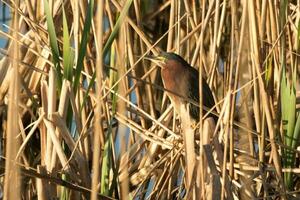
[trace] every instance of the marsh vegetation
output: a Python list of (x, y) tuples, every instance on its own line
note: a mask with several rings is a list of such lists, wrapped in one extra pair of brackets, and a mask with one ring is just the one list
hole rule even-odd
[[(255, 0), (228, 1), (222, 0), (91, 0), (87, 1), (67, 0), (2, 0), (11, 11), (11, 20), (7, 32), (0, 30), (1, 36), (7, 39), (7, 46), (1, 50), (0, 74), (1, 164), (2, 175), (0, 180), (4, 199), (135, 199), (284, 199), (299, 198), (300, 184), (299, 152), (298, 147), (300, 129), (299, 100), (300, 1), (279, 1)], [(150, 55), (157, 55), (160, 51), (176, 52), (199, 71), (200, 76), (204, 77), (213, 92), (218, 118), (217, 124), (204, 117), (195, 125), (191, 126), (189, 117), (179, 118), (164, 90), (158, 66), (143, 57)]]

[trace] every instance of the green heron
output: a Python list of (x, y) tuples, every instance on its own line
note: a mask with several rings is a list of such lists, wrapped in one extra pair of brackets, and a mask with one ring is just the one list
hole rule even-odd
[[(189, 114), (192, 120), (199, 121), (199, 73), (196, 69), (191, 66), (180, 56), (174, 53), (168, 53), (164, 52), (150, 60), (156, 61), (161, 68), (161, 75), (164, 87), (166, 89), (168, 97), (169, 97), (174, 108), (177, 113), (181, 113), (180, 112), (181, 105), (188, 106), (189, 110)], [(204, 114), (215, 105), (214, 99), (211, 91), (207, 83), (203, 77), (202, 80), (202, 88), (203, 98)], [(209, 116), (214, 118), (215, 121), (217, 117), (210, 113)]]

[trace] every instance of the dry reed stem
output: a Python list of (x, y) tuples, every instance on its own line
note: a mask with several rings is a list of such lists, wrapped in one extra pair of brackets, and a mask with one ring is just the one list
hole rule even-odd
[[(262, 99), (265, 111), (270, 137), (273, 157), (274, 163), (276, 169), (277, 175), (280, 180), (281, 184), (283, 183), (281, 173), (281, 166), (278, 153), (276, 144), (275, 143), (275, 136), (274, 127), (270, 110), (269, 99), (267, 95), (265, 90), (265, 86), (261, 76), (258, 77), (258, 78), (261, 91)], [(254, 17), (254, 11), (253, 2), (248, 2), (249, 10), (249, 16), (251, 23), (250, 24), (251, 36), (254, 38), (251, 38), (253, 43), (251, 46), (253, 49), (254, 58), (253, 63), (257, 74), (261, 74), (261, 71), (259, 67), (259, 57), (257, 40), (256, 35), (257, 31), (256, 30), (256, 25), (255, 23), (256, 21)], [(282, 184), (281, 188), (284, 192), (283, 186), (284, 187)]]
[[(18, 122), (20, 116), (19, 111), (20, 95), (19, 97), (20, 83), (19, 68), (18, 64), (15, 60), (19, 60), (20, 53), (19, 52), (19, 46), (17, 42), (14, 42), (12, 48), (13, 46), (13, 51), (11, 52), (11, 56), (13, 59), (11, 63), (11, 74), (12, 76), (9, 82), (10, 87), (9, 90), (9, 97), (7, 123), (7, 131), (6, 135), (7, 139), (6, 144), (6, 159), (14, 161), (9, 163), (9, 161), (5, 163), (5, 174), (3, 194), (3, 199), (7, 200), (10, 199), (21, 199), (20, 193), (21, 189), (21, 179), (18, 165), (16, 164), (20, 158), (16, 157), (20, 142), (17, 136), (19, 131)], [(18, 40), (17, 32), (19, 29), (19, 17), (17, 13), (15, 8), (13, 11), (13, 27), (17, 31), (13, 33), (14, 37)], [(16, 1), (16, 6), (19, 7), (19, 1)]]
[(192, 176), (196, 167), (196, 162), (195, 157), (196, 159), (195, 150), (195, 146), (194, 142), (195, 142), (194, 136), (194, 132), (192, 128), (192, 124), (191, 120), (189, 116), (189, 110), (184, 107), (184, 105), (183, 104), (180, 108), (180, 114), (182, 125), (182, 129), (183, 141), (186, 154), (185, 156), (186, 166), (186, 177), (187, 189), (192, 191), (194, 192), (195, 188), (190, 188), (194, 185), (192, 181), (194, 180), (193, 176)]
[(96, 33), (98, 37), (96, 39), (96, 77), (97, 81), (96, 88), (97, 97), (95, 111), (94, 129), (93, 136), (94, 141), (93, 144), (94, 145), (93, 160), (92, 170), (93, 170), (92, 182), (91, 186), (92, 190), (91, 200), (96, 200), (97, 198), (100, 169), (99, 163), (100, 157), (100, 150), (104, 145), (104, 135), (103, 131), (101, 115), (102, 111), (102, 87), (103, 89), (102, 83), (103, 77), (102, 73), (103, 67), (103, 42), (102, 44), (103, 36), (103, 26), (102, 24), (103, 18), (104, 2), (100, 0), (101, 1), (96, 1), (99, 6), (96, 17)]
[[(96, 192), (101, 184), (95, 179), (106, 172), (101, 171), (105, 155), (97, 152), (107, 141), (111, 140), (111, 150), (108, 189), (111, 196), (125, 198), (131, 194), (132, 198), (167, 199), (197, 197), (230, 199), (237, 198), (272, 198), (281, 195), (293, 195), (296, 199), (298, 190), (294, 186), (293, 191), (286, 191), (281, 183), (276, 182), (284, 172), (300, 173), (298, 167), (280, 169), (281, 158), (280, 150), (288, 148), (276, 135), (282, 134), (280, 116), (280, 93), (281, 55), (286, 57), (288, 73), (294, 70), (291, 66), (297, 66), (298, 51), (297, 46), (298, 23), (300, 15), (298, 2), (289, 1), (286, 24), (280, 25), (280, 3), (271, 1), (189, 1), (179, 1), (167, 0), (162, 2), (134, 0), (119, 32), (119, 36), (114, 39), (110, 52), (98, 67), (102, 44), (106, 44), (108, 37), (112, 32), (118, 17), (123, 8), (123, 3), (115, 0), (100, 2), (106, 4), (101, 8), (106, 26), (100, 28), (96, 12), (100, 12), (99, 4), (96, 6), (85, 57), (81, 74), (81, 85), (75, 92), (71, 82), (64, 82), (60, 94), (57, 89), (54, 67), (51, 60), (52, 54), (49, 46), (46, 22), (42, 1), (21, 1), (19, 7), (14, 1), (5, 1), (7, 6), (19, 16), (19, 27), (6, 26), (10, 33), (0, 31), (1, 35), (10, 41), (6, 48), (0, 50), (3, 57), (0, 62), (0, 112), (4, 136), (8, 134), (8, 126), (12, 119), (6, 120), (6, 111), (11, 109), (10, 83), (15, 79), (12, 62), (19, 67), (20, 89), (15, 95), (20, 97), (17, 123), (19, 128), (18, 134), (23, 143), (16, 150), (16, 154), (21, 160), (23, 166), (39, 168), (40, 174), (34, 174), (29, 177), (40, 177), (35, 186), (30, 179), (22, 179), (22, 184), (28, 184), (27, 194), (37, 194), (39, 199), (59, 196), (57, 190), (63, 182), (57, 180), (49, 179), (48, 174), (55, 175), (60, 171), (71, 176), (70, 182), (84, 186), (85, 190), (76, 189), (69, 198), (88, 198), (93, 185), (93, 198), (97, 197)], [(212, 89), (219, 117), (213, 136), (209, 136), (204, 115), (196, 129), (183, 132), (197, 132), (197, 135), (188, 135), (190, 144), (196, 143), (195, 148), (186, 149), (186, 141), (180, 133), (185, 123), (179, 123), (177, 114), (173, 112), (160, 81), (160, 73), (155, 64), (149, 64), (143, 57), (151, 52), (156, 56), (160, 50), (174, 51), (178, 53), (199, 70), (199, 74), (204, 76)], [(65, 7), (72, 45), (71, 51), (75, 52), (75, 68), (81, 41), (83, 27), (87, 9), (87, 2), (70, 0), (62, 1), (51, 1), (50, 3), (56, 27), (59, 47), (63, 48), (61, 23), (62, 19), (62, 4)], [(104, 71), (102, 78), (96, 77), (96, 85), (103, 85), (87, 91), (86, 85), (100, 68)], [(99, 120), (102, 121), (101, 145), (93, 144)], [(73, 127), (77, 126), (74, 136), (66, 117), (69, 106), (73, 116)], [(99, 170), (99, 175), (93, 176), (93, 184), (89, 178), (94, 172), (90, 167), (94, 156), (94, 168)], [(280, 39), (286, 40), (286, 51), (282, 55)], [(19, 45), (19, 58), (13, 57), (15, 45)], [(193, 159), (188, 157), (194, 153), (196, 168), (191, 173)], [(114, 112), (113, 95), (117, 99), (118, 111)], [(67, 152), (61, 145), (66, 143)], [(299, 180), (293, 179), (296, 187)], [(112, 136), (103, 138), (108, 132)], [(119, 73), (117, 78), (110, 75)], [(283, 189), (278, 192), (278, 184)], [(74, 187), (67, 184), (66, 189)], [(8, 142), (2, 146), (8, 148)], [(191, 183), (196, 184), (195, 191)], [(31, 144), (39, 142), (40, 146)], [(257, 163), (263, 163), (264, 168)], [(189, 182), (183, 177), (189, 177)], [(113, 71), (108, 75), (107, 70)], [(63, 64), (63, 56), (60, 60)]]

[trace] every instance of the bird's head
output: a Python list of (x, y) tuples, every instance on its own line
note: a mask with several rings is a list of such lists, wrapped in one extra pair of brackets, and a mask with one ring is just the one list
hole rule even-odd
[(168, 67), (168, 61), (174, 61), (178, 63), (179, 65), (179, 63), (184, 65), (188, 65), (184, 59), (180, 56), (172, 52), (162, 52), (156, 56), (152, 56), (148, 57), (145, 58), (155, 63), (162, 68)]

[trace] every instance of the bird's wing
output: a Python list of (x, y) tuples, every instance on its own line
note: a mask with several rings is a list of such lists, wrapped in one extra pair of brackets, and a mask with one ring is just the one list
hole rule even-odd
[[(198, 105), (200, 104), (199, 95), (199, 72), (195, 69), (191, 67), (189, 75), (190, 84), (187, 84), (189, 88), (188, 87), (189, 94), (188, 98), (194, 101), (195, 103), (196, 101)], [(212, 108), (215, 104), (213, 96), (210, 88), (207, 83), (205, 79), (203, 77), (202, 81), (202, 85), (203, 89), (202, 88), (203, 98), (203, 105), (208, 108)], [(199, 118), (199, 106), (195, 106), (194, 104), (190, 103), (189, 110), (190, 108), (190, 115), (194, 118), (198, 120)], [(204, 113), (206, 113), (208, 111), (204, 109)]]
[(197, 106), (193, 103), (197, 103), (195, 104), (199, 105), (199, 75), (197, 70), (191, 67), (191, 70), (189, 70), (189, 74), (187, 82), (188, 98), (189, 99), (193, 101), (189, 103), (189, 111), (192, 118), (198, 121), (199, 119), (199, 106)]

